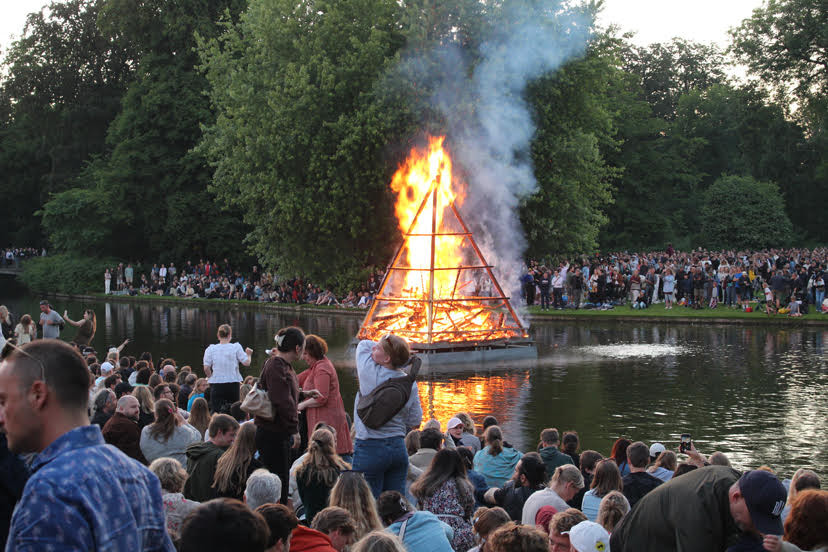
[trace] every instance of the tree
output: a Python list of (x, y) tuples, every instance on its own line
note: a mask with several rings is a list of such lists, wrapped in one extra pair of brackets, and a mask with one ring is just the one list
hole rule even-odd
[(768, 0), (766, 4), (754, 10), (753, 15), (732, 32), (733, 41), (732, 50), (741, 61), (747, 64), (750, 72), (759, 77), (766, 86), (780, 94), (783, 100), (789, 90), (798, 99), (804, 120), (824, 125), (828, 106), (828, 27), (828, 4), (823, 0)]
[(702, 176), (701, 190), (708, 188), (717, 177), (723, 174), (740, 174), (764, 181), (771, 181), (777, 184), (785, 200), (786, 212), (798, 229), (812, 232), (813, 236), (819, 236), (826, 199), (818, 190), (822, 188), (814, 177), (807, 153), (805, 132), (796, 123), (785, 119), (783, 108), (770, 102), (767, 94), (753, 87), (736, 88), (724, 85), (715, 85), (704, 91), (694, 90), (680, 99), (675, 129), (677, 135), (698, 141), (700, 147), (686, 157)]
[(540, 258), (552, 252), (559, 254), (575, 254), (596, 249), (599, 229), (608, 221), (605, 214), (612, 202), (610, 181), (620, 173), (605, 162), (603, 151), (618, 148), (612, 118), (612, 108), (607, 101), (607, 84), (614, 76), (612, 61), (599, 39), (595, 41), (584, 58), (570, 62), (555, 74), (546, 76), (531, 84), (527, 94), (534, 109), (537, 128), (531, 149), (539, 190), (524, 200), (520, 212), (521, 221), (529, 242), (528, 255)]
[(392, 0), (353, 0), (302, 2), (252, 0), (246, 14), (219, 39), (200, 43), (204, 72), (211, 85), (210, 98), (218, 111), (216, 123), (208, 127), (201, 149), (216, 168), (212, 188), (221, 200), (240, 209), (251, 230), (247, 241), (262, 264), (287, 276), (302, 275), (316, 282), (339, 284), (356, 280), (368, 264), (385, 264), (396, 230), (391, 208), (393, 202), (388, 185), (395, 166), (387, 161), (388, 143), (401, 143), (397, 114), (381, 107), (370, 93), (379, 76), (385, 72), (402, 44), (399, 5)]
[[(66, 208), (86, 202), (94, 214), (102, 204), (109, 207), (99, 232), (90, 233), (82, 246), (99, 254), (117, 256), (126, 251), (138, 258), (181, 259), (192, 255), (239, 260), (245, 256), (238, 246), (246, 230), (237, 220), (239, 213), (224, 212), (208, 189), (212, 174), (201, 153), (192, 151), (200, 136), (200, 125), (210, 123), (213, 117), (205, 91), (208, 81), (194, 69), (198, 59), (194, 51), (197, 31), (208, 38), (218, 34), (219, 26), (213, 19), (226, 12), (231, 18), (238, 16), (239, 3), (234, 0), (190, 0), (186, 2), (122, 2), (118, 0), (111, 3), (105, 13), (106, 28), (134, 30), (127, 40), (142, 53), (136, 79), (123, 97), (121, 111), (110, 126), (107, 139), (112, 153), (89, 164), (79, 180), (79, 189), (56, 195), (44, 208), (44, 224), (53, 234), (53, 242), (68, 247), (74, 242), (64, 238), (72, 229), (82, 232), (86, 221), (68, 224), (59, 217)], [(128, 24), (132, 17), (145, 22), (133, 28)]]
[(726, 79), (724, 71), (725, 63), (723, 54), (713, 45), (691, 42), (681, 39), (674, 39), (666, 44), (656, 43), (646, 47), (628, 45), (620, 51), (623, 67), (628, 72), (636, 76), (643, 92), (644, 98), (651, 106), (655, 116), (671, 122), (675, 117), (679, 99), (682, 95), (694, 90), (703, 90), (715, 84), (723, 83)]
[(715, 181), (706, 191), (701, 212), (701, 243), (706, 247), (712, 249), (730, 248), (750, 250), (788, 246), (792, 238), (792, 224), (785, 211), (783, 198), (777, 186), (773, 182), (760, 181), (744, 176), (723, 176)]
[(51, 195), (70, 188), (84, 165), (91, 157), (105, 151), (106, 129), (120, 108), (120, 98), (133, 78), (135, 55), (114, 38), (101, 32), (97, 25), (102, 0), (69, 0), (53, 3), (39, 12), (29, 15), (21, 38), (13, 44), (3, 63), (7, 76), (0, 85), (0, 99), (4, 115), (0, 121), (0, 170), (4, 177), (0, 184), (0, 194), (4, 199), (0, 206), (0, 243), (38, 243), (42, 241), (39, 217), (33, 215)]

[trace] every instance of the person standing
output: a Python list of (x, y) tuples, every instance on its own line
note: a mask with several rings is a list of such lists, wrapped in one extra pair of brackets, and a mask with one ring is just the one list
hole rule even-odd
[(298, 424), (298, 404), (300, 396), (298, 380), (291, 363), (299, 359), (304, 348), (305, 335), (298, 327), (286, 327), (278, 331), (275, 337), (277, 351), (265, 361), (259, 380), (259, 388), (266, 392), (273, 406), (273, 419), (256, 415), (254, 419), (257, 430), (255, 439), (260, 458), (270, 472), (276, 474), (283, 483), (280, 502), (285, 505), (288, 499), (290, 462), (291, 458), (290, 449), (299, 447), (301, 439)]
[(0, 326), (2, 330), (2, 334), (5, 339), (10, 339), (14, 337), (14, 329), (15, 325), (11, 314), (8, 309), (5, 305), (0, 305)]
[(44, 339), (58, 339), (60, 336), (61, 327), (65, 322), (63, 318), (55, 311), (51, 307), (51, 306), (47, 300), (42, 300), (40, 303), (41, 316), (40, 314), (40, 326), (41, 324)]
[(73, 341), (80, 346), (90, 345), (93, 338), (96, 332), (96, 317), (94, 311), (91, 309), (86, 309), (81, 320), (75, 321), (69, 318), (68, 311), (64, 310), (63, 318), (70, 324), (78, 329)]
[(105, 271), (104, 280), (105, 278), (105, 295), (109, 295), (111, 291), (111, 282), (112, 276), (109, 268), (108, 267)]
[[(62, 550), (134, 550), (174, 552), (175, 548), (166, 531), (160, 485), (155, 475), (117, 449), (106, 445), (98, 426), (90, 425), (87, 414), (89, 379), (87, 364), (79, 353), (67, 344), (52, 339), (31, 343), (16, 349), (0, 365), (0, 427), (5, 433), (12, 453), (38, 453), (31, 466), (32, 474), (25, 486), (12, 518), (7, 549), (24, 552), (49, 549)], [(106, 477), (93, 476), (105, 473)]]
[(306, 336), (304, 351), (302, 358), (308, 365), (308, 369), (298, 375), (299, 384), (303, 389), (319, 391), (320, 396), (304, 400), (298, 404), (298, 410), (306, 412), (307, 428), (307, 434), (311, 435), (319, 422), (323, 422), (336, 429), (336, 453), (348, 463), (352, 462), (353, 446), (350, 436), (350, 429), (347, 422), (337, 374), (333, 365), (326, 355), (328, 348), (327, 343), (320, 337), (312, 334)]
[(229, 413), (229, 406), (239, 400), (239, 387), (242, 380), (238, 364), (249, 366), (251, 362), (252, 348), (243, 349), (239, 343), (231, 343), (232, 335), (232, 327), (227, 324), (222, 324), (218, 329), (217, 336), (220, 343), (210, 345), (205, 351), (203, 359), (203, 367), (211, 388), (210, 403), (211, 411), (215, 413)]
[(14, 335), (18, 345), (23, 345), (32, 341), (37, 338), (37, 329), (30, 315), (24, 314), (16, 326), (14, 331)]
[(409, 399), (402, 409), (384, 425), (375, 429), (368, 428), (360, 418), (357, 407), (360, 397), (366, 396), (387, 380), (405, 375), (401, 368), (410, 360), (409, 344), (401, 337), (387, 333), (377, 343), (367, 340), (360, 341), (356, 350), (356, 361), (359, 383), (359, 387), (354, 410), (354, 424), (356, 432), (353, 469), (363, 473), (376, 499), (384, 491), (393, 490), (401, 494), (405, 492), (405, 479), (408, 469), (409, 461), (404, 439), (408, 429), (419, 427), (423, 413), (416, 382), (413, 382)]

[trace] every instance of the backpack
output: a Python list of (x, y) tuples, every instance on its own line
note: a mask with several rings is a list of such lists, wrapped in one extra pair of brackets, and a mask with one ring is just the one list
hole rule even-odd
[(392, 378), (380, 384), (367, 395), (359, 397), (357, 405), (357, 413), (363, 424), (370, 429), (379, 429), (387, 423), (402, 410), (410, 398), (412, 386), (415, 381), (421, 365), (421, 359), (413, 355), (409, 362), (411, 366), (407, 375)]

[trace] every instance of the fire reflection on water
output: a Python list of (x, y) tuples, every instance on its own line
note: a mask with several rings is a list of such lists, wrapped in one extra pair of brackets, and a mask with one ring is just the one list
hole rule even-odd
[(424, 413), (424, 421), (432, 418), (439, 421), (444, 431), (449, 420), (458, 412), (467, 412), (475, 421), (479, 431), (484, 417), (493, 413), (498, 413), (498, 421), (501, 426), (518, 426), (522, 424), (521, 415), (522, 410), (521, 405), (525, 402), (529, 384), (530, 373), (526, 371), (509, 373), (477, 375), (448, 379), (428, 379), (418, 382), (419, 394)]

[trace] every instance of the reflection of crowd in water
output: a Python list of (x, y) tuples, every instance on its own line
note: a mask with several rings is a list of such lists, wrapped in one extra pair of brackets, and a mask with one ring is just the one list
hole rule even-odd
[(225, 258), (222, 263), (201, 260), (195, 264), (190, 261), (178, 268), (174, 263), (155, 265), (144, 273), (129, 263), (106, 269), (104, 276), (104, 290), (106, 294), (153, 295), (189, 298), (225, 299), (292, 304), (308, 304), (330, 306), (367, 308), (377, 293), (382, 277), (382, 272), (375, 271), (359, 288), (339, 296), (329, 288), (324, 289), (299, 277), (280, 280), (276, 274), (262, 271), (255, 265), (249, 272), (233, 267)]
[[(55, 535), (55, 544), (95, 550), (102, 544), (152, 543), (151, 550), (222, 550), (231, 545), (241, 550), (470, 551), (704, 550), (823, 550), (828, 540), (828, 495), (815, 472), (802, 468), (785, 481), (765, 465), (740, 473), (723, 452), (701, 453), (688, 435), (669, 445), (618, 438), (609, 451), (581, 450), (577, 431), (541, 430), (537, 446), (522, 452), (513, 445), (510, 430), (491, 415), (477, 420), (464, 411), (451, 412), (447, 423), (424, 419), (418, 383), (393, 383), (413, 362), (407, 343), (394, 335), (360, 343), (355, 352), (360, 391), (354, 405), (345, 405), (325, 341), (291, 326), (279, 330), (257, 377), (241, 377), (240, 366), (250, 365), (253, 351), (234, 341), (231, 326), (219, 325), (216, 342), (205, 349), (201, 367), (183, 366), (170, 357), (156, 363), (149, 352), (133, 357), (122, 354), (127, 343), (100, 356), (89, 347), (72, 347), (52, 338), (6, 348), (0, 371), (0, 410), (7, 439), (5, 479), (8, 506), (19, 500), (10, 524), (8, 546), (14, 550), (40, 535)], [(378, 422), (359, 400), (395, 385), (411, 386), (406, 397), (378, 400), (374, 407), (388, 412)], [(88, 471), (107, 470), (106, 482), (67, 467), (82, 458)], [(68, 489), (57, 503), (42, 491), (52, 484)], [(60, 432), (47, 431), (47, 419), (70, 420)], [(106, 483), (109, 509), (95, 500)], [(301, 358), (309, 367), (297, 375), (292, 366)], [(40, 455), (54, 461), (49, 469), (39, 469)], [(26, 396), (39, 398), (20, 410)], [(71, 519), (60, 513), (77, 512)]]
[(787, 313), (794, 316), (809, 312), (828, 312), (825, 294), (825, 271), (828, 260), (828, 249), (775, 249), (760, 251), (675, 251), (670, 245), (666, 250), (646, 253), (616, 253), (543, 265), (533, 259), (521, 279), (521, 295), (527, 305), (539, 304), (542, 309), (585, 308), (607, 309), (617, 305), (628, 304), (635, 308), (647, 308), (656, 303), (664, 303), (666, 310), (678, 305), (698, 309), (724, 307), (752, 309), (758, 302), (767, 313)]

